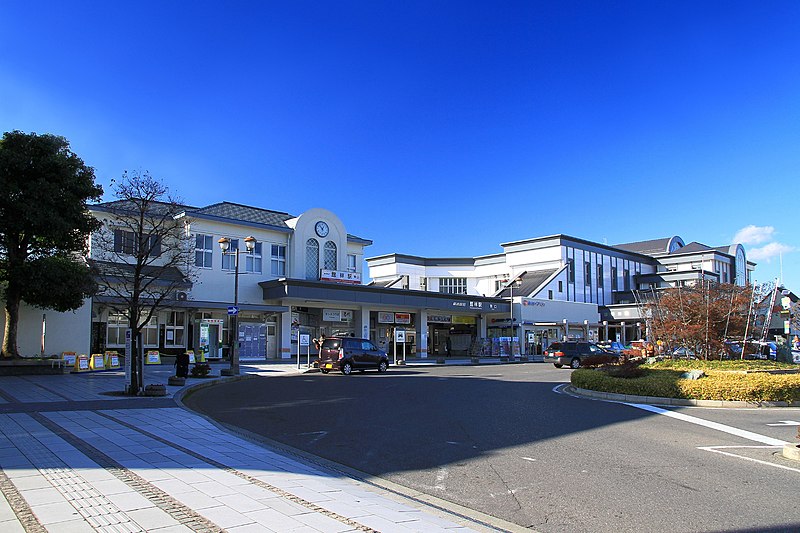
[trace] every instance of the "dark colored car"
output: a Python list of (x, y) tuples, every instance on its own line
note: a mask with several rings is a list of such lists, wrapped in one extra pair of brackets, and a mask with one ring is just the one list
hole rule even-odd
[(581, 367), (581, 360), (588, 357), (605, 355), (606, 356), (618, 357), (618, 354), (604, 349), (593, 343), (585, 341), (566, 341), (564, 342), (555, 342), (550, 344), (544, 354), (544, 361), (553, 363), (556, 368), (561, 368), (566, 365), (574, 369)]
[(390, 363), (387, 354), (375, 346), (370, 340), (352, 337), (330, 337), (323, 340), (318, 361), (318, 367), (322, 373), (326, 374), (332, 370), (338, 370), (347, 375), (351, 374), (353, 370), (360, 370), (375, 369), (379, 372), (386, 372)]

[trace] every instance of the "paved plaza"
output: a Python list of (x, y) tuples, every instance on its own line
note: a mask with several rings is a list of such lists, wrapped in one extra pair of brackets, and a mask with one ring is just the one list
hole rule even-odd
[[(441, 502), (425, 503), (423, 498), (365, 480), (355, 479), (277, 447), (232, 432), (180, 406), (180, 395), (189, 387), (210, 381), (190, 378), (185, 387), (167, 387), (167, 398), (132, 398), (113, 394), (124, 389), (124, 373), (117, 371), (91, 373), (39, 376), (0, 377), (0, 531), (116, 532), (245, 531), (312, 532), (378, 531), (385, 532), (460, 532), (504, 529), (490, 519)], [(282, 378), (300, 372), (295, 364), (243, 364), (242, 373)], [(146, 367), (146, 383), (166, 383), (173, 370), (171, 366)], [(222, 366), (213, 367), (217, 376)]]

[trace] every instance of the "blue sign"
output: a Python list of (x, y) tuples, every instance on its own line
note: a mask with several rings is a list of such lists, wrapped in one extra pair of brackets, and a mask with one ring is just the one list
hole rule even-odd
[(238, 315), (239, 311), (239, 308), (235, 306), (229, 306), (227, 309), (227, 314), (230, 315)]

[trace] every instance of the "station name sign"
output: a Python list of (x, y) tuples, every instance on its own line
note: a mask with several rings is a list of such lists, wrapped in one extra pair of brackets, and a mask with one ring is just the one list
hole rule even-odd
[(327, 281), (345, 284), (361, 284), (361, 274), (357, 272), (348, 272), (324, 269), (321, 269), (320, 274), (320, 281)]

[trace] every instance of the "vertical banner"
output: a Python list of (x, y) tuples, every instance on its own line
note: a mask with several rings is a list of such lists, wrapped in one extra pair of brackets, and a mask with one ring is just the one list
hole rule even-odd
[(133, 358), (132, 347), (132, 330), (128, 328), (125, 333), (125, 358), (124, 362), (125, 370), (125, 390), (129, 393), (131, 393), (130, 388), (132, 369), (132, 362)]

